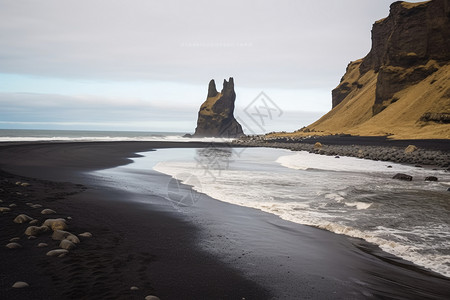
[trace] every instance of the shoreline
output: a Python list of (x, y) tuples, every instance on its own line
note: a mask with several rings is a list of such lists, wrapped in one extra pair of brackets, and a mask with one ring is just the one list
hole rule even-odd
[[(202, 220), (195, 223), (184, 215), (171, 212), (163, 207), (127, 201), (129, 195), (99, 186), (94, 182), (89, 182), (86, 172), (130, 163), (127, 157), (138, 157), (134, 153), (172, 146), (185, 147), (187, 143), (124, 142), (64, 143), (37, 144), (22, 146), (0, 147), (0, 168), (6, 167), (7, 171), (34, 177), (55, 180), (60, 183), (50, 183), (50, 191), (57, 190), (56, 185), (70, 194), (72, 189), (83, 187), (61, 182), (68, 181), (83, 184), (88, 190), (51, 202), (59, 210), (68, 210), (63, 216), (72, 215), (71, 225), (80, 222), (73, 230), (81, 231), (95, 229), (93, 239), (85, 241), (64, 259), (70, 261), (62, 271), (58, 267), (58, 258), (50, 258), (53, 276), (68, 276), (63, 273), (72, 270), (72, 292), (78, 293), (89, 285), (78, 282), (81, 271), (75, 266), (90, 256), (107, 257), (100, 265), (117, 257), (121, 258), (116, 264), (128, 264), (126, 257), (131, 253), (130, 263), (138, 270), (144, 264), (149, 268), (128, 276), (147, 286), (147, 291), (165, 299), (175, 299), (175, 294), (187, 296), (186, 291), (193, 291), (213, 297), (228, 295), (227, 299), (268, 299), (273, 297), (288, 298), (298, 292), (304, 297), (332, 296), (333, 291), (342, 296), (351, 296), (356, 299), (364, 298), (364, 292), (381, 297), (392, 296), (402, 298), (406, 287), (434, 299), (442, 299), (449, 295), (445, 288), (449, 280), (390, 256), (368, 243), (314, 228), (284, 221), (273, 215), (251, 209), (223, 203), (208, 197), (200, 203), (195, 216)], [(99, 286), (106, 286), (120, 297), (126, 298), (136, 295), (143, 299), (144, 291), (131, 292), (122, 286), (116, 287), (102, 275), (97, 280)], [(56, 284), (48, 274), (42, 277), (41, 285)], [(206, 147), (210, 144), (191, 143), (187, 146)], [(264, 237), (255, 237), (260, 231), (268, 235)], [(98, 267), (99, 262), (91, 259), (90, 264)], [(173, 273), (194, 278), (173, 277)], [(117, 220), (118, 210), (125, 221)], [(142, 232), (152, 232), (151, 237), (143, 236)], [(21, 292), (6, 286), (8, 292)], [(6, 250), (13, 261), (14, 257), (10, 249)], [(244, 258), (241, 248), (249, 251)], [(179, 286), (179, 291), (173, 291), (172, 286)], [(87, 246), (89, 255), (76, 254), (86, 252)], [(273, 290), (276, 283), (280, 286), (278, 290)], [(296, 287), (289, 286), (295, 282), (300, 286)], [(118, 280), (112, 274), (110, 281)], [(111, 245), (111, 240), (116, 241), (118, 245)], [(228, 237), (235, 239), (231, 245)], [(127, 280), (128, 287), (134, 283)], [(162, 179), (162, 175), (158, 175), (156, 180)], [(387, 268), (391, 274), (385, 275)], [(167, 278), (159, 278), (162, 273)], [(43, 166), (47, 172), (42, 173)], [(95, 244), (91, 249), (89, 243)]]
[[(263, 137), (251, 137), (234, 141), (232, 145), (244, 147), (264, 147), (286, 149), (294, 151), (305, 151), (321, 155), (336, 156), (345, 156), (399, 163), (412, 165), (425, 166), (450, 170), (450, 140), (389, 140), (384, 137), (366, 137), (344, 136), (324, 136), (299, 139), (279, 138), (267, 139)], [(410, 145), (415, 147), (407, 150)]]

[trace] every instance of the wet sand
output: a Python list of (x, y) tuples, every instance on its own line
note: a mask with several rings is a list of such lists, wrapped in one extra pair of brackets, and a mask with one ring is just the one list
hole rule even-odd
[[(128, 142), (106, 142), (102, 143), (49, 143), (0, 146), (0, 168), (8, 173), (1, 173), (0, 207), (8, 207), (13, 203), (17, 205), (8, 212), (0, 214), (0, 243), (5, 246), (12, 237), (20, 237), (21, 249), (1, 248), (2, 267), (0, 271), (0, 299), (143, 299), (147, 295), (155, 295), (163, 299), (374, 299), (445, 299), (450, 297), (449, 286), (450, 280), (422, 269), (385, 253), (370, 244), (321, 230), (285, 221), (275, 216), (252, 209), (223, 203), (201, 194), (196, 205), (186, 210), (175, 210), (166, 200), (154, 195), (143, 195), (132, 191), (124, 192), (100, 185), (85, 172), (127, 164), (136, 152), (168, 147), (205, 147), (209, 145), (198, 143)], [(72, 218), (68, 222), (70, 232), (77, 234), (87, 231), (93, 233), (91, 238), (80, 238), (81, 242), (64, 257), (49, 257), (44, 254), (59, 246), (47, 233), (29, 241), (23, 233), (29, 224), (16, 224), (12, 221), (20, 213), (25, 213), (41, 222), (50, 217)], [(26, 204), (32, 202), (57, 211), (55, 215), (47, 216)], [(165, 184), (167, 175), (151, 172), (149, 184)], [(26, 281), (31, 286), (23, 289), (10, 288), (17, 281)], [(45, 248), (36, 248), (41, 241), (49, 245)], [(15, 185), (17, 181), (30, 183), (30, 186)], [(137, 286), (139, 290), (130, 290), (130, 286)]]

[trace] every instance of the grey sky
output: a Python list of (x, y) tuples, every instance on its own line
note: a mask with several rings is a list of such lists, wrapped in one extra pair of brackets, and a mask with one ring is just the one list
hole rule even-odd
[[(109, 103), (133, 103), (128, 107), (147, 109), (156, 113), (162, 111), (172, 104), (181, 110), (185, 107), (186, 116), (184, 121), (195, 126), (196, 110), (205, 98), (207, 82), (214, 77), (220, 90), (222, 80), (231, 76), (235, 78), (238, 96), (237, 105), (243, 106), (262, 89), (283, 106), (286, 111), (312, 111), (325, 112), (331, 105), (331, 89), (337, 85), (349, 61), (364, 57), (370, 49), (370, 28), (375, 21), (388, 15), (390, 1), (381, 0), (263, 1), (164, 1), (142, 0), (121, 1), (111, 0), (65, 0), (0, 0), (0, 104), (10, 112), (0, 114), (0, 121), (26, 122), (29, 115), (21, 115), (7, 96), (24, 97), (25, 93), (39, 94), (41, 99), (48, 95), (56, 105), (51, 109), (69, 109), (75, 104), (89, 111), (84, 117), (99, 115), (102, 108), (114, 109)], [(34, 119), (39, 119), (38, 108), (46, 105), (35, 99), (30, 105), (36, 107)], [(293, 123), (293, 129), (307, 124), (300, 119), (297, 125)], [(78, 118), (67, 113), (67, 121)], [(73, 104), (81, 98), (92, 100)], [(103, 99), (102, 106), (97, 105), (99, 97)], [(171, 129), (176, 130), (184, 129), (179, 125)], [(240, 91), (246, 100), (239, 100)]]

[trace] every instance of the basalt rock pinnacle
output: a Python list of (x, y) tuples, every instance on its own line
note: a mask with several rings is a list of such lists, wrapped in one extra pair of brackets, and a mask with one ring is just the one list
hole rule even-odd
[(222, 92), (218, 92), (214, 80), (209, 81), (207, 99), (201, 106), (198, 114), (197, 127), (194, 136), (197, 137), (238, 137), (244, 134), (241, 125), (236, 120), (233, 113), (234, 113), (236, 94), (234, 90), (234, 82), (231, 76), (228, 81), (224, 80)]

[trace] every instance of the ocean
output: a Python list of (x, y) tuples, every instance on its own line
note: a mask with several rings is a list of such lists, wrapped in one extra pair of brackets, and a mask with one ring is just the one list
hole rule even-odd
[(187, 133), (175, 132), (167, 132), (123, 131), (103, 131), (59, 130), (37, 130), (15, 129), (0, 129), (0, 142), (67, 142), (112, 141), (175, 141), (179, 142), (200, 141), (222, 141), (225, 139), (219, 138), (188, 138), (182, 137)]
[[(288, 150), (265, 148), (211, 148), (202, 149), (164, 149), (143, 153), (129, 165), (95, 172), (95, 176), (104, 180), (106, 184), (116, 187), (125, 187), (141, 194), (161, 195), (176, 208), (195, 206), (198, 193), (190, 194), (176, 185), (180, 182), (191, 187), (196, 191), (221, 201), (257, 209), (276, 215), (286, 220), (327, 230), (335, 233), (362, 239), (379, 246), (382, 250), (450, 278), (450, 195), (447, 190), (450, 186), (450, 174), (442, 170), (434, 170), (399, 164), (346, 157), (338, 158)], [(173, 178), (164, 185), (151, 185), (149, 174), (154, 171), (169, 175)], [(410, 182), (391, 179), (399, 172), (412, 175), (414, 179)], [(435, 182), (425, 181), (426, 176), (436, 176), (439, 180)]]

